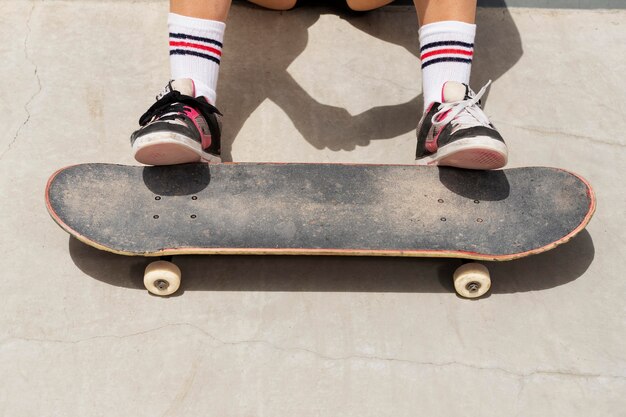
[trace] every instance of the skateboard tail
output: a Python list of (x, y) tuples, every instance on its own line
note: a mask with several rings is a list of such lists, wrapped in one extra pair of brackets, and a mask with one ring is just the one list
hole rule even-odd
[(45, 189), (45, 196), (46, 208), (49, 214), (56, 224), (69, 234), (71, 236), (88, 245), (100, 250), (116, 253), (113, 249), (100, 244), (84, 236), (80, 233), (72, 228), (63, 221), (51, 205), (50, 192), (51, 186), (58, 174), (68, 169), (78, 165), (77, 163), (57, 170), (48, 179)]

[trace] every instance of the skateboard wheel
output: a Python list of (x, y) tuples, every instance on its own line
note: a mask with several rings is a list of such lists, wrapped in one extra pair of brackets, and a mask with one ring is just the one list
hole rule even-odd
[(161, 260), (159, 261), (151, 262), (146, 268), (144, 276), (144, 284), (146, 288), (150, 293), (161, 296), (165, 296), (170, 295), (177, 291), (180, 286), (181, 276), (181, 272), (177, 265), (171, 262)]
[(456, 269), (454, 276), (454, 284), (456, 292), (461, 296), (467, 298), (477, 298), (485, 294), (490, 288), (491, 284), (490, 275), (488, 269), (482, 264), (473, 262), (475, 263), (467, 263)]

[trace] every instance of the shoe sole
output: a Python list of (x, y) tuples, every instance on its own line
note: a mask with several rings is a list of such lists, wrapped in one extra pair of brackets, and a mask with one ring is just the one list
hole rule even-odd
[(504, 167), (507, 163), (508, 157), (508, 153), (506, 145), (502, 142), (488, 137), (474, 137), (472, 138), (460, 139), (441, 148), (433, 155), (416, 160), (416, 165), (426, 165), (449, 166), (453, 167), (477, 170), (490, 170)]
[(203, 161), (213, 163), (217, 163), (221, 162), (221, 158), (203, 151), (197, 142), (182, 135), (172, 132), (159, 132), (140, 137), (132, 144), (134, 159), (143, 164), (150, 165), (173, 165)]

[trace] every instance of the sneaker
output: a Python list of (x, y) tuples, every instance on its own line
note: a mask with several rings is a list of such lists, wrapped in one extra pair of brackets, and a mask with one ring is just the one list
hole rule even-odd
[(470, 169), (485, 170), (501, 168), (506, 165), (508, 152), (504, 140), (482, 111), (480, 100), (491, 82), (490, 80), (476, 95), (467, 85), (457, 82), (450, 81), (445, 83), (442, 89), (442, 103), (432, 103), (418, 124), (417, 137), (416, 163), (420, 165), (442, 165)]
[(163, 91), (157, 96), (156, 101), (139, 120), (140, 128), (131, 135), (131, 145), (135, 159), (141, 163), (151, 165), (170, 165), (201, 161), (216, 162), (221, 162), (220, 153), (220, 144), (221, 128), (218, 116), (222, 114), (203, 97), (194, 97), (194, 85), (192, 79), (182, 79), (170, 81)]

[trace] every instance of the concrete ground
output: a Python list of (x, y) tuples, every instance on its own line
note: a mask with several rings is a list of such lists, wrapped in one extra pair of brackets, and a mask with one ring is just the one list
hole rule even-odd
[[(6, 288), (0, 299), (0, 416), (514, 416), (626, 416), (626, 323), (624, 266), (625, 184), (626, 12), (517, 9), (481, 9), (473, 83), (476, 90), (489, 79), (495, 80), (484, 107), (511, 146), (510, 166), (547, 165), (574, 170), (589, 179), (598, 194), (598, 210), (587, 230), (570, 243), (543, 255), (491, 266), (494, 282), (491, 296), (472, 302), (454, 295), (449, 277), (459, 262), (438, 260), (309, 257), (185, 257), (177, 260), (186, 275), (180, 295), (165, 299), (149, 295), (140, 283), (146, 260), (103, 253), (71, 239), (49, 219), (43, 200), (46, 178), (60, 166), (85, 162), (133, 163), (127, 138), (168, 76), (166, 1), (4, 1), (0, 22), (0, 127), (0, 277)], [(345, 16), (336, 10), (312, 8), (276, 13), (236, 4), (230, 15), (217, 104), (225, 115), (225, 158), (237, 161), (305, 161), (411, 163), (414, 151), (414, 131), (421, 105), (416, 19), (411, 7), (391, 7), (360, 16)]]

